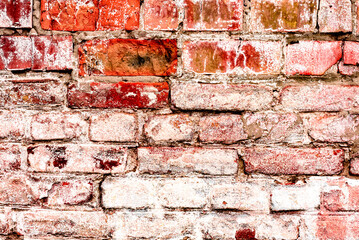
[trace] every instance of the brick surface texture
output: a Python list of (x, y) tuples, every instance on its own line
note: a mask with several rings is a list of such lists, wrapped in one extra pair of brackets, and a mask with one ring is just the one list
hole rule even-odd
[(0, 0), (0, 240), (275, 240), (356, 240), (359, 236), (359, 0)]

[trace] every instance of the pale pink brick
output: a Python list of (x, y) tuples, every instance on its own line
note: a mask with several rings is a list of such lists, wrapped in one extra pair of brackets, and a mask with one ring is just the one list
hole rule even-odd
[(330, 68), (340, 60), (342, 56), (341, 42), (337, 41), (299, 41), (299, 43), (291, 44), (286, 47), (285, 72), (288, 75), (293, 75), (297, 74), (302, 75), (323, 75)]
[(2, 0), (0, 3), (0, 28), (31, 28), (32, 26), (32, 0), (15, 0), (17, 1), (9, 0)]
[(257, 139), (257, 142), (262, 143), (269, 143), (286, 142), (295, 144), (298, 143), (302, 144), (309, 141), (307, 135), (303, 126), (302, 119), (298, 115), (291, 113), (276, 113), (268, 112), (266, 113), (248, 113), (243, 116), (246, 128), (246, 131), (250, 138)]
[[(8, 210), (3, 210), (5, 211), (0, 212), (0, 233), (3, 234), (9, 234), (12, 232), (13, 220), (12, 222), (11, 216), (12, 212)], [(0, 239), (3, 240), (8, 240), (7, 236), (1, 236)]]
[(22, 112), (14, 111), (1, 111), (0, 114), (0, 138), (5, 139), (19, 139), (24, 136), (25, 130), (25, 118), (23, 113)]
[(355, 175), (359, 175), (359, 158), (355, 158), (351, 160), (350, 163), (350, 173)]
[(245, 148), (242, 155), (244, 162), (246, 172), (251, 174), (254, 173), (260, 173), (274, 175), (302, 174), (317, 175), (331, 175), (340, 173), (343, 169), (344, 155), (344, 151), (339, 149), (319, 148), (309, 148), (305, 149), (291, 148), (266, 148), (257, 147), (253, 148)]
[(355, 65), (357, 65), (359, 62), (359, 42), (347, 41), (344, 42), (344, 47), (343, 51), (344, 57), (343, 55), (344, 64)]
[(288, 86), (283, 89), (280, 94), (280, 102), (284, 108), (292, 110), (305, 111), (332, 111), (353, 110), (357, 110), (359, 107), (359, 87), (354, 85), (309, 85), (305, 86)]
[(320, 0), (320, 7), (318, 16), (319, 32), (352, 32), (352, 11), (351, 6), (352, 4), (350, 0)]
[(23, 150), (20, 145), (14, 144), (3, 144), (1, 145), (0, 146), (0, 171), (20, 170), (22, 161), (22, 152)]
[(73, 49), (72, 36), (32, 36), (33, 52), (33, 59), (32, 70), (61, 70), (72, 69), (72, 59)]
[(207, 198), (209, 194), (209, 187), (205, 180), (200, 178), (176, 178), (178, 179), (161, 181), (160, 186), (158, 193), (159, 198), (159, 202), (163, 207), (175, 209), (178, 208), (203, 208), (207, 203)]
[(173, 30), (177, 29), (179, 22), (179, 17), (180, 11), (182, 6), (175, 0), (145, 0), (144, 3), (144, 30)]
[(156, 179), (150, 179), (132, 178), (112, 177), (106, 179), (101, 186), (103, 192), (102, 199), (103, 206), (107, 208), (120, 208), (139, 209), (143, 209), (153, 207), (155, 206), (157, 196), (155, 186), (156, 188)]
[(163, 141), (167, 142), (172, 141), (191, 141), (194, 133), (194, 122), (189, 115), (185, 114), (173, 114), (169, 115), (158, 115), (149, 117), (149, 119), (146, 123), (144, 127), (145, 132), (146, 136), (157, 142), (158, 141)]
[(34, 209), (34, 210), (18, 212), (16, 214), (16, 223), (17, 221), (16, 231), (20, 234), (30, 237), (37, 236), (62, 235), (76, 237), (90, 237), (100, 239), (104, 237), (108, 237), (110, 233), (110, 228), (107, 215), (101, 211), (86, 212), (76, 211), (64, 211), (46, 210)]
[(1, 175), (0, 180), (0, 204), (23, 205), (28, 205), (34, 202), (34, 197), (31, 186), (31, 183), (28, 176), (24, 174), (18, 173), (20, 174), (10, 173)]
[(237, 171), (238, 157), (236, 151), (233, 149), (219, 149), (203, 148), (159, 147), (158, 148), (152, 147), (146, 148), (138, 148), (138, 159), (139, 163), (138, 170), (141, 173), (150, 173), (163, 174), (167, 173), (178, 174), (197, 173), (215, 175), (234, 175)]
[(317, 209), (320, 205), (320, 196), (321, 186), (319, 182), (309, 181), (307, 184), (299, 183), (292, 185), (276, 185), (272, 186), (271, 197), (271, 211), (297, 211), (301, 210), (312, 211)]
[(250, 41), (226, 40), (224, 41), (188, 41), (184, 43), (182, 58), (184, 68), (186, 71), (198, 73), (220, 73), (243, 74), (280, 74), (282, 54), (280, 42), (270, 41)]
[(230, 183), (215, 184), (212, 189), (210, 197), (211, 207), (214, 209), (226, 209), (231, 210), (233, 209), (243, 211), (264, 211), (269, 212), (270, 198), (270, 194), (266, 185), (270, 182), (253, 181), (248, 183), (236, 182)]
[(13, 70), (21, 70), (30, 69), (32, 65), (32, 49), (31, 38), (24, 36), (0, 36), (0, 69)]
[(172, 85), (171, 94), (172, 104), (176, 107), (181, 109), (190, 110), (248, 110), (255, 111), (270, 108), (273, 102), (273, 94), (272, 89), (264, 86), (253, 85), (211, 84), (185, 83), (173, 83)]
[(343, 211), (359, 211), (359, 183), (354, 179), (350, 179), (342, 177), (343, 178), (328, 179), (325, 183), (323, 180), (325, 187), (322, 193), (322, 210), (338, 212)]
[(94, 145), (41, 145), (35, 146), (28, 147), (28, 162), (32, 170), (38, 172), (63, 172), (96, 173), (124, 173), (132, 170), (133, 168), (134, 160), (132, 154), (128, 149), (118, 146), (104, 145), (106, 146)]
[(340, 74), (346, 75), (350, 75), (357, 74), (359, 71), (359, 66), (355, 65), (345, 65), (343, 61), (340, 61), (338, 65), (338, 69)]
[(352, 142), (358, 139), (358, 135), (357, 133), (359, 129), (359, 117), (356, 115), (349, 115), (327, 114), (320, 114), (310, 117), (308, 122), (309, 134), (312, 138), (319, 141), (328, 142)]
[(105, 141), (128, 142), (133, 142), (137, 140), (137, 120), (136, 115), (132, 114), (116, 112), (104, 112), (106, 113), (101, 113), (93, 115), (90, 119), (90, 140), (95, 141)]
[(201, 117), (199, 124), (200, 129), (199, 136), (200, 141), (207, 142), (216, 142), (233, 143), (242, 140), (246, 139), (248, 136), (245, 131), (243, 124), (242, 117), (239, 115), (215, 115), (213, 116), (207, 116)]
[(51, 112), (49, 113), (40, 113), (33, 116), (31, 122), (31, 135), (32, 139), (37, 140), (58, 140), (78, 138), (82, 133), (84, 131), (85, 123), (80, 114), (76, 113), (64, 112)]

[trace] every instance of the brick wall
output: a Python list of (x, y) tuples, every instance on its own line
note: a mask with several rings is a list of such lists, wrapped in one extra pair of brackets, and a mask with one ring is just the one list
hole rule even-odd
[(350, 0), (55, 0), (0, 0), (0, 240), (149, 239), (225, 239), (303, 239), (359, 239), (359, 229), (359, 1)]

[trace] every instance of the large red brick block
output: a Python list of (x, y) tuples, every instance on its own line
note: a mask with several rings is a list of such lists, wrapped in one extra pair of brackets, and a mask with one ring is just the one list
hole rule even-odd
[(242, 30), (243, 22), (242, 24), (243, 14), (243, 0), (229, 1), (222, 0), (218, 1), (214, 0), (184, 0), (185, 8), (184, 30), (203, 30), (218, 31), (222, 30), (237, 31)]
[(111, 0), (91, 0), (87, 1), (83, 0), (41, 0), (41, 25), (43, 29), (48, 30), (71, 31), (84, 31), (107, 30), (133, 30), (139, 28), (139, 22), (140, 0), (125, 0), (121, 1)]
[(250, 30), (254, 32), (312, 32), (316, 29), (318, 0), (295, 0), (291, 1), (285, 0), (255, 0), (251, 2), (251, 8), (250, 12), (251, 16), (250, 21)]
[(20, 70), (31, 69), (32, 65), (32, 45), (31, 38), (23, 36), (1, 36), (0, 39), (0, 69), (13, 70)]
[(288, 75), (322, 75), (326, 73), (328, 69), (337, 63), (342, 57), (342, 53), (341, 42), (337, 41), (300, 41), (295, 44), (291, 44), (286, 47), (285, 72)]
[(32, 26), (32, 0), (15, 0), (17, 1), (9, 0), (2, 0), (0, 3), (0, 27), (3, 28), (31, 28)]
[(177, 1), (173, 0), (145, 0), (144, 3), (144, 26), (145, 30), (176, 30), (179, 24), (179, 16), (182, 5), (180, 5)]
[(246, 173), (259, 173), (276, 175), (297, 174), (322, 175), (331, 175), (340, 173), (343, 169), (344, 155), (344, 151), (340, 149), (318, 148), (298, 149), (300, 148), (270, 148), (257, 147), (253, 148), (245, 148), (242, 154)]
[(343, 60), (344, 64), (351, 65), (355, 65), (359, 64), (359, 42), (350, 41), (346, 41), (344, 42), (343, 55)]
[(281, 52), (281, 43), (273, 41), (247, 41), (225, 40), (223, 41), (205, 41), (185, 42), (184, 44), (182, 57), (184, 68), (187, 71), (199, 73), (226, 73), (249, 74), (280, 74), (282, 53)]
[(166, 82), (156, 83), (135, 83), (125, 82), (113, 83), (92, 82), (88, 83), (81, 83), (77, 85), (75, 84), (70, 85), (68, 89), (68, 103), (70, 107), (79, 108), (158, 108), (165, 107), (168, 103), (169, 87)]
[(80, 76), (95, 75), (106, 75), (117, 76), (115, 75), (130, 76), (146, 75), (167, 76), (176, 73), (177, 61), (177, 44), (176, 40), (147, 40), (125, 39), (111, 39), (109, 40), (96, 40), (88, 41), (79, 48), (79, 60)]

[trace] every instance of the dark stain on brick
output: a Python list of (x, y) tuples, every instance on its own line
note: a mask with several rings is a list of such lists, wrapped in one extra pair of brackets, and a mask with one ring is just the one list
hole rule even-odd
[(62, 146), (60, 147), (46, 146), (48, 150), (52, 152), (52, 158), (53, 166), (57, 168), (61, 169), (65, 167), (67, 163), (66, 152), (66, 147)]
[(122, 151), (118, 151), (114, 149), (109, 149), (111, 150), (102, 151), (97, 154), (98, 155), (93, 156), (96, 162), (96, 167), (103, 170), (111, 170), (116, 167), (120, 166), (123, 163), (121, 162), (124, 153)]
[(251, 229), (240, 229), (236, 231), (235, 238), (237, 240), (256, 240), (255, 235), (255, 231)]

